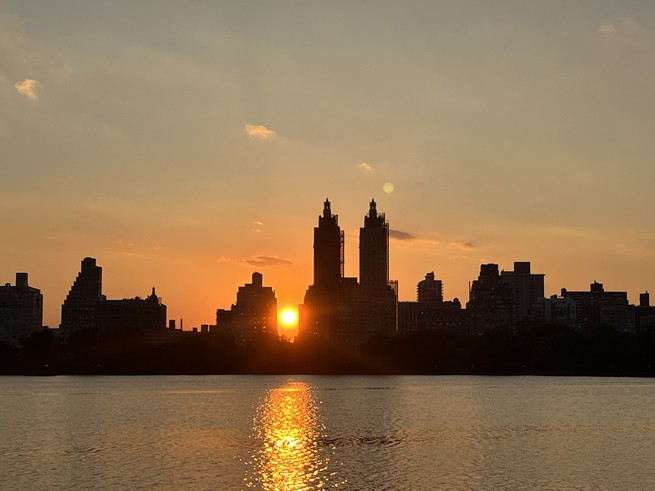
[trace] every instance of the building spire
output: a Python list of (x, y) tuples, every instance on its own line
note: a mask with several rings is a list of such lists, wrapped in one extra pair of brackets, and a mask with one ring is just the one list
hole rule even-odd
[(372, 199), (370, 203), (369, 215), (371, 218), (375, 218), (377, 216), (376, 203), (374, 199)]
[(324, 205), (323, 216), (326, 217), (326, 218), (331, 216), (330, 202), (328, 198), (325, 199)]
[(148, 299), (149, 300), (153, 302), (159, 302), (159, 300), (156, 294), (155, 288), (153, 285), (152, 290), (152, 292)]

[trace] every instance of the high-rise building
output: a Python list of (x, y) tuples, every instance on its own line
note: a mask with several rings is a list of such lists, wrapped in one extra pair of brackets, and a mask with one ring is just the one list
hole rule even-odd
[(584, 333), (589, 333), (602, 326), (609, 326), (619, 331), (632, 333), (636, 330), (635, 307), (628, 304), (627, 292), (606, 291), (601, 283), (594, 281), (590, 286), (589, 291), (570, 291), (566, 289), (561, 289), (561, 297), (570, 299), (576, 303), (577, 323)]
[(344, 275), (344, 236), (338, 224), (338, 216), (332, 214), (329, 200), (326, 197), (322, 216), (319, 216), (318, 222), (318, 226), (314, 228), (314, 285), (320, 287), (326, 286), (333, 287), (339, 284)]
[(314, 228), (314, 284), (309, 286), (299, 310), (299, 337), (315, 336), (349, 344), (360, 344), (377, 334), (391, 335), (397, 333), (397, 298), (395, 284), (388, 280), (389, 250), (388, 225), (383, 214), (378, 214), (374, 200), (370, 204), (369, 212), (365, 219), (365, 226), (360, 229), (360, 262), (361, 284), (354, 278), (345, 278), (343, 274), (344, 267), (343, 254), (344, 243), (343, 234), (338, 225), (337, 216), (332, 214), (329, 200), (325, 200), (323, 214), (319, 219), (318, 227)]
[(443, 302), (443, 286), (441, 280), (436, 280), (434, 272), (426, 273), (425, 279), (420, 281), (417, 286), (417, 300), (420, 302)]
[(96, 312), (98, 304), (104, 297), (102, 294), (102, 268), (97, 266), (95, 258), (87, 257), (82, 260), (81, 266), (81, 270), (74, 282), (62, 306), (61, 329), (64, 336), (69, 336), (74, 332), (86, 329), (94, 329), (97, 327), (96, 320)]
[(417, 285), (417, 302), (399, 302), (398, 311), (399, 318), (398, 323), (398, 333), (405, 334), (415, 331), (432, 330), (437, 329), (447, 331), (453, 334), (466, 334), (468, 325), (465, 311), (461, 309), (461, 302), (456, 298), (451, 301), (443, 301), (443, 285), (441, 280), (435, 279), (434, 271), (426, 274), (425, 279), (420, 281)]
[(639, 294), (639, 306), (636, 307), (636, 327), (637, 331), (651, 330), (655, 329), (655, 307), (650, 305), (650, 297), (648, 292), (644, 292)]
[(512, 293), (514, 308), (514, 321), (517, 322), (532, 318), (536, 318), (540, 315), (536, 312), (537, 301), (544, 298), (544, 274), (537, 274), (531, 273), (531, 266), (530, 262), (514, 262), (514, 271), (502, 271), (500, 274), (500, 281), (510, 286)]
[(16, 273), (16, 285), (12, 286), (8, 283), (0, 287), (0, 343), (5, 343), (14, 347), (21, 347), (22, 341), (30, 337), (31, 333), (42, 329), (43, 309), (43, 297), (39, 289), (28, 286), (28, 273)]
[(245, 344), (257, 334), (278, 334), (277, 315), (277, 301), (275, 293), (271, 287), (263, 286), (263, 275), (255, 271), (252, 275), (252, 282), (238, 288), (236, 303), (232, 305), (230, 310), (221, 309), (217, 310), (216, 324), (218, 329), (232, 334), (239, 344)]
[(387, 287), (389, 280), (389, 227), (384, 214), (378, 214), (375, 200), (371, 200), (369, 211), (364, 220), (364, 227), (360, 228), (359, 258), (360, 284), (364, 289), (379, 288)]
[(511, 331), (513, 327), (513, 300), (511, 287), (501, 281), (497, 264), (482, 264), (478, 279), (473, 281), (470, 289), (469, 298), (466, 308), (469, 318), (472, 334), (479, 335), (487, 331), (501, 329)]
[(397, 335), (397, 290), (389, 280), (389, 226), (384, 213), (378, 213), (375, 200), (370, 200), (368, 213), (364, 218), (364, 227), (360, 228), (359, 244), (360, 254), (360, 287), (362, 291), (360, 296), (364, 299), (361, 325), (358, 333), (350, 339), (353, 344), (360, 344), (375, 335)]
[(344, 296), (343, 285), (344, 259), (344, 235), (338, 224), (338, 216), (332, 214), (330, 202), (327, 198), (324, 203), (323, 213), (318, 217), (318, 226), (314, 228), (314, 283), (309, 286), (304, 298), (303, 304), (299, 306), (299, 337), (306, 337), (317, 336), (327, 339), (337, 339), (341, 337), (338, 319)]

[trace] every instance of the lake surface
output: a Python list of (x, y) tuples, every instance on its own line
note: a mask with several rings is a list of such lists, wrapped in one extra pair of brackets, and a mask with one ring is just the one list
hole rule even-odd
[(655, 381), (650, 379), (569, 377), (375, 376), (225, 376), (63, 377), (0, 377), (0, 489), (139, 489), (276, 490), (327, 489), (380, 490), (497, 489), (655, 490)]

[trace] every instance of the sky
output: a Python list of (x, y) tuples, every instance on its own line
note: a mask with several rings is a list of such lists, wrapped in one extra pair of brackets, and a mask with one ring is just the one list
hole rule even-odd
[(414, 300), (417, 282), (432, 270), (444, 283), (444, 298), (468, 300), (468, 285), (486, 262), (511, 271), (514, 261), (532, 261), (532, 272), (545, 273), (546, 295), (568, 290), (587, 290), (592, 281), (604, 283), (606, 289), (626, 291), (634, 304), (640, 291), (655, 290), (655, 230), (653, 226), (655, 170), (655, 3), (648, 1), (327, 1), (189, 1), (0, 0), (0, 282), (14, 284), (16, 271), (24, 271), (44, 295), (44, 324), (57, 327), (62, 304), (85, 256), (95, 257), (103, 270), (103, 293), (109, 298), (147, 297), (153, 285), (168, 307), (169, 318), (184, 319), (184, 328), (215, 323), (215, 311), (235, 303), (237, 289), (259, 270), (277, 295), (279, 307), (298, 305), (312, 280), (313, 228), (328, 196), (346, 236), (346, 276), (358, 276), (358, 232), (373, 197), (391, 225), (390, 277), (399, 281), (400, 300)]

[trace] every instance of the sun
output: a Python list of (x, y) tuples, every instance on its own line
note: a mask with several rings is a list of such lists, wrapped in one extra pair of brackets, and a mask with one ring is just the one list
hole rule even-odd
[(280, 312), (279, 317), (280, 321), (285, 327), (289, 327), (295, 325), (297, 318), (297, 313), (294, 309), (290, 308), (285, 308)]

